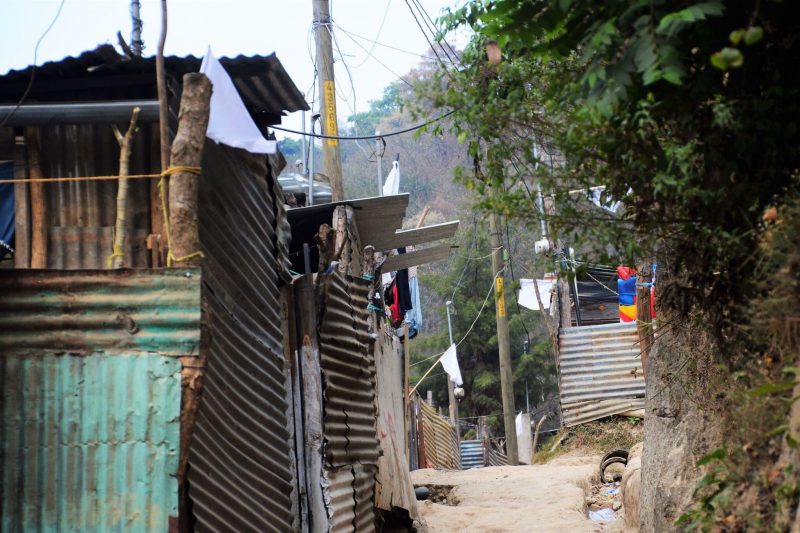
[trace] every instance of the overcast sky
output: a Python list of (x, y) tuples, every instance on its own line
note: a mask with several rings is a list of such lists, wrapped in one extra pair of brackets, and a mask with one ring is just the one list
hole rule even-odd
[[(313, 80), (313, 37), (311, 32), (312, 0), (169, 0), (169, 27), (165, 55), (203, 55), (209, 45), (217, 57), (243, 55), (264, 55), (275, 52), (298, 87), (311, 100), (310, 88)], [(350, 67), (355, 88), (355, 98), (342, 60), (336, 63), (338, 115), (342, 118), (350, 114), (354, 105), (357, 111), (365, 111), (369, 100), (379, 98), (384, 87), (418, 63), (429, 47), (408, 6), (412, 0), (331, 0), (334, 31), (344, 60)], [(66, 0), (57, 21), (39, 45), (37, 64), (72, 56), (105, 43), (117, 44), (117, 30), (129, 41), (131, 28), (128, 0)], [(56, 15), (61, 0), (0, 0), (0, 75), (11, 69), (25, 68), (33, 62), (36, 42)], [(141, 14), (144, 24), (145, 55), (155, 55), (160, 27), (159, 0), (142, 0)], [(418, 0), (435, 21), (442, 8), (459, 4), (462, 0)], [(287, 127), (300, 129), (300, 112), (283, 120)]]

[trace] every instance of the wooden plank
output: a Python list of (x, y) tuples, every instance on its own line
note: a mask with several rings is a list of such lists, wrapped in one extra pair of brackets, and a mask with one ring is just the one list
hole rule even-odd
[(424, 227), (416, 229), (396, 231), (393, 235), (384, 234), (372, 244), (379, 250), (383, 251), (427, 243), (443, 239), (452, 238), (457, 230), (459, 225), (459, 220)]
[(452, 246), (448, 244), (442, 244), (440, 245), (409, 253), (392, 256), (385, 261), (382, 267), (382, 272), (388, 272), (412, 267), (441, 260), (448, 257)]
[(306, 275), (296, 283), (295, 299), (297, 307), (298, 330), (301, 337), (300, 357), (305, 453), (305, 472), (307, 487), (307, 495), (310, 519), (309, 531), (316, 533), (326, 533), (329, 529), (329, 521), (323, 495), (322, 478), (323, 470), (322, 383), (319, 348), (315, 290), (311, 275)]
[[(15, 245), (14, 268), (30, 268), (31, 227), (30, 198), (29, 183), (14, 183), (15, 203)], [(14, 143), (14, 179), (27, 178), (27, 170), (24, 141), (24, 137), (17, 137)]]

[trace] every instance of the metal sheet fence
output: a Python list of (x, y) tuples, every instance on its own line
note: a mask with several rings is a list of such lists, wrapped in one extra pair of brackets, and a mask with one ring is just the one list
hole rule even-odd
[(636, 323), (564, 328), (559, 331), (559, 359), (561, 398), (564, 424), (568, 427), (615, 414), (644, 407), (645, 383), (642, 370)]
[(424, 457), (426, 463), (419, 467), (430, 468), (460, 470), (461, 466), (460, 450), (454, 426), (438, 414), (433, 407), (422, 401), (417, 397), (417, 413), (418, 419), (422, 426), (422, 443), (419, 447), (425, 450), (420, 452), (420, 457)]

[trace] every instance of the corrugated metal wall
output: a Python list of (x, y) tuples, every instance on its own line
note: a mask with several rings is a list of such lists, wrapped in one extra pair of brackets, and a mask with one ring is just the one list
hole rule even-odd
[(628, 323), (566, 328), (559, 330), (559, 360), (562, 410), (564, 423), (567, 427), (615, 414), (644, 407), (645, 383), (642, 369), (636, 323)]
[(344, 276), (337, 271), (323, 279), (325, 308), (320, 327), (320, 349), (324, 391), (324, 407), (323, 431), (326, 444), (325, 470), (330, 483), (327, 493), (333, 531), (339, 532), (350, 531), (367, 532), (375, 529), (374, 498), (379, 449), (376, 426), (375, 366), (367, 324), (367, 302), (368, 282)]
[(178, 522), (178, 483), (175, 477), (179, 458), (181, 387), (181, 355), (196, 355), (199, 342), (200, 300), (199, 274), (197, 270), (75, 272), (8, 270), (0, 273), (0, 365), (1, 400), (0, 463), (2, 467), (2, 531), (135, 532), (167, 531), (171, 521)]
[(456, 436), (454, 426), (438, 414), (433, 407), (422, 401), (417, 401), (419, 408), (418, 416), (422, 419), (423, 430), (424, 456), (427, 464), (420, 467), (430, 467), (440, 469), (461, 470), (460, 448)]
[(189, 491), (197, 531), (292, 531), (296, 528), (297, 506), (296, 475), (291, 431), (293, 418), (287, 401), (290, 389), (283, 351), (279, 293), (279, 276), (288, 260), (278, 251), (287, 249), (277, 242), (278, 217), (275, 190), (263, 158), (207, 141), (199, 192), (200, 238), (205, 258), (203, 262), (203, 293), (208, 331), (206, 350), (207, 366), (199, 413), (189, 453)]

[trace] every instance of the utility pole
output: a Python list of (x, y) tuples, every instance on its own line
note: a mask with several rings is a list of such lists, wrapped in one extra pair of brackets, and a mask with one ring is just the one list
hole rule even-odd
[[(383, 185), (382, 168), (382, 164), (383, 152), (381, 144), (381, 140), (378, 136), (376, 139), (376, 148), (377, 174), (378, 196), (383, 196)], [(374, 135), (379, 136), (380, 132), (376, 130)]]
[[(449, 411), (450, 418), (456, 429), (456, 433), (460, 442), (460, 435), (458, 417), (458, 406), (454, 392), (454, 382), (448, 377), (447, 381), (448, 387)], [(450, 345), (453, 345), (452, 325), (451, 320), (451, 309), (453, 305), (453, 302), (448, 300), (446, 304)]]
[(507, 259), (507, 252), (504, 247), (502, 239), (500, 216), (494, 212), (490, 216), (490, 240), (492, 248), (492, 272), (498, 274), (495, 280), (495, 292), (497, 335), (498, 340), (503, 417), (506, 437), (506, 451), (508, 464), (515, 466), (519, 464), (518, 457), (518, 450), (516, 434), (513, 378), (511, 365), (509, 332), (504, 293), (504, 272)]
[[(332, 45), (330, 9), (330, 0), (312, 0), (313, 6), (313, 24), (316, 46), (316, 65), (319, 82), (319, 97), (324, 135), (331, 136), (338, 136)], [(332, 192), (332, 202), (344, 200), (341, 162), (338, 139), (323, 139), (323, 150), (324, 170), (330, 181)]]

